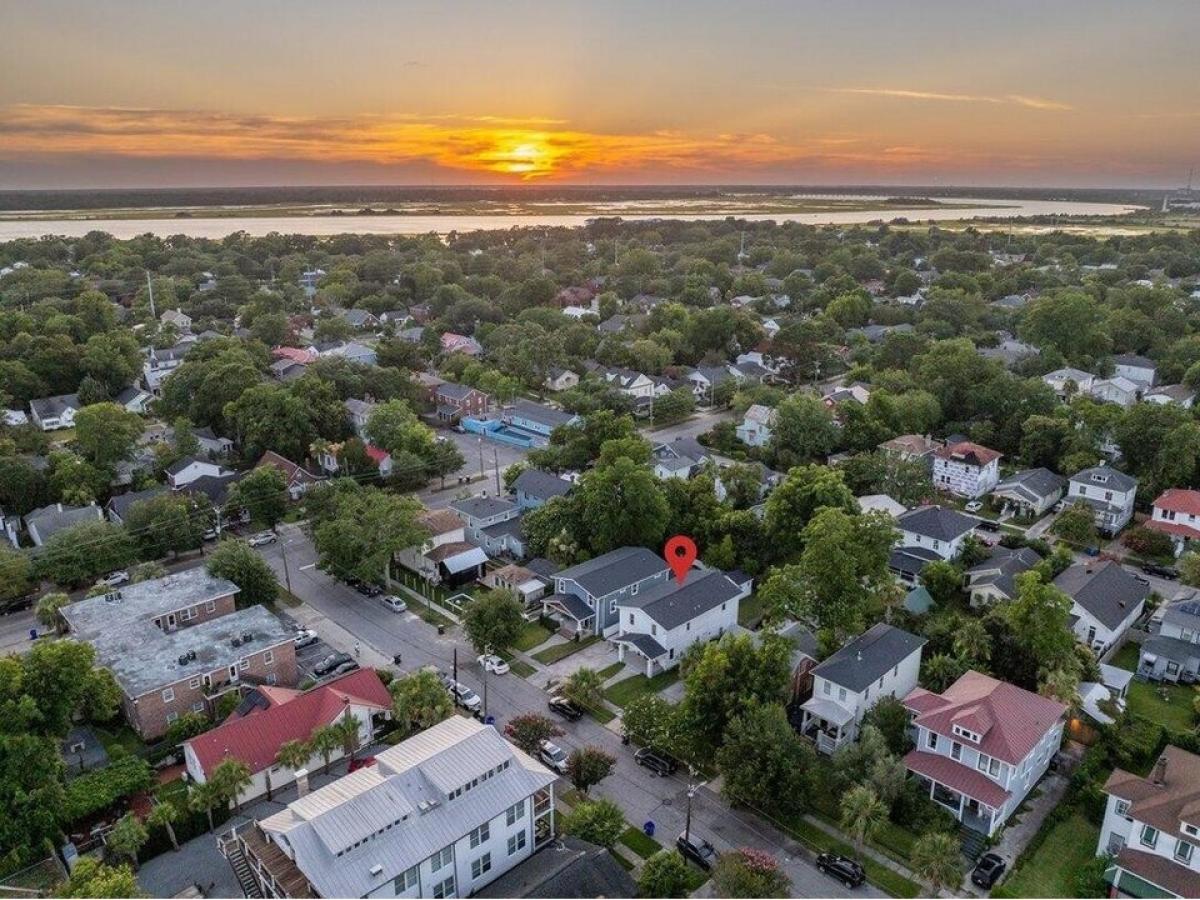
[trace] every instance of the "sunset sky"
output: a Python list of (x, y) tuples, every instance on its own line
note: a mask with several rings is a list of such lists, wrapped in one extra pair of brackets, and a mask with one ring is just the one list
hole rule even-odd
[(1177, 186), (1200, 161), (1200, 0), (1054, 0), (863, 2), (541, 2), (253, 2), (0, 1), (0, 188), (327, 184), (712, 183)]

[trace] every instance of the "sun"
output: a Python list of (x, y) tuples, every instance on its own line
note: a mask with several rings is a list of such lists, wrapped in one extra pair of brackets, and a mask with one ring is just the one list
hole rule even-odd
[(547, 176), (553, 174), (563, 154), (561, 149), (557, 148), (545, 133), (537, 132), (518, 132), (504, 131), (492, 135), (490, 145), (480, 150), (475, 159), (482, 167), (495, 172), (516, 175), (529, 179)]

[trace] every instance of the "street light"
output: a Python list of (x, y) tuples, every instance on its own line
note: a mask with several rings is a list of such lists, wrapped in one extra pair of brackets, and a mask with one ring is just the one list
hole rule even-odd
[(687, 792), (687, 807), (684, 837), (685, 843), (690, 843), (690, 829), (692, 814), (692, 801), (697, 791), (706, 785), (707, 781), (696, 783), (694, 779), (697, 773), (694, 767), (689, 762), (688, 766), (689, 772), (689, 782)]

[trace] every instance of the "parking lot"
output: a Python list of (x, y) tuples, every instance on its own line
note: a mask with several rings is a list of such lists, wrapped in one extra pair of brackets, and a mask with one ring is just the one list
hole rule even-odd
[[(301, 680), (308, 678), (320, 680), (314, 671), (315, 667), (326, 657), (339, 651), (328, 644), (318, 636), (317, 642), (296, 648), (296, 657), (298, 669)], [(279, 611), (279, 617), (297, 632), (303, 628), (294, 618), (288, 615), (286, 611)]]

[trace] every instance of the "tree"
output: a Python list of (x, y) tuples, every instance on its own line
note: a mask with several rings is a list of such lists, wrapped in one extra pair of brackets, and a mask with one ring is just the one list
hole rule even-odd
[(140, 850), (148, 839), (148, 832), (139, 819), (132, 813), (126, 813), (115, 825), (106, 837), (106, 846), (116, 854), (128, 857), (136, 870), (138, 862), (137, 857)]
[(644, 897), (657, 898), (685, 898), (691, 895), (692, 883), (692, 876), (686, 861), (678, 851), (665, 849), (657, 852), (644, 863), (637, 879), (639, 894)]
[(55, 891), (55, 896), (67, 898), (129, 898), (146, 896), (139, 889), (134, 871), (127, 865), (107, 866), (94, 856), (84, 856), (79, 859), (74, 867), (66, 884)]
[(931, 885), (931, 896), (937, 896), (941, 888), (959, 883), (962, 877), (962, 857), (958, 839), (953, 835), (943, 832), (929, 832), (918, 838), (914, 843), (911, 858), (913, 871)]
[(842, 797), (840, 805), (841, 825), (854, 837), (856, 856), (862, 860), (864, 842), (886, 821), (887, 807), (869, 786), (860, 784), (853, 787)]
[(332, 760), (332, 756), (343, 744), (343, 738), (336, 728), (330, 725), (324, 725), (314, 730), (310, 736), (309, 744), (315, 754), (320, 755), (323, 761), (323, 772), (328, 773)]
[(721, 793), (731, 802), (743, 805), (770, 816), (790, 817), (803, 811), (813, 788), (813, 775), (816, 762), (813, 747), (792, 729), (782, 705), (753, 703), (729, 723), (723, 743), (716, 755), (717, 766), (724, 780)]
[(825, 508), (838, 508), (851, 515), (858, 512), (857, 502), (839, 470), (817, 465), (805, 465), (792, 468), (782, 483), (769, 495), (765, 505), (764, 524), (770, 536), (773, 555), (785, 558), (800, 550), (803, 532), (818, 510)]
[(635, 698), (623, 708), (622, 721), (625, 734), (642, 745), (669, 755), (681, 743), (680, 730), (680, 716), (677, 708), (658, 694), (648, 693)]
[(115, 331), (109, 333), (92, 335), (84, 346), (80, 361), (83, 371), (103, 384), (109, 395), (115, 395), (134, 381), (141, 371), (143, 359), (136, 337), (130, 331)]
[(257, 467), (245, 475), (230, 488), (226, 505), (228, 509), (243, 509), (247, 511), (256, 527), (273, 528), (286, 515), (288, 496), (287, 481), (281, 471), (268, 463)]
[(231, 802), (240, 808), (240, 795), (252, 782), (252, 776), (248, 765), (240, 759), (229, 757), (217, 764), (210, 776), (210, 782), (215, 785), (223, 802), (227, 804)]
[(274, 601), (278, 594), (279, 586), (276, 576), (264, 559), (245, 543), (235, 540), (225, 540), (211, 553), (207, 565), (207, 570), (212, 576), (227, 579), (239, 587), (238, 604), (244, 606), (266, 604)]
[(966, 666), (970, 668), (985, 669), (990, 659), (992, 647), (992, 641), (983, 622), (974, 618), (964, 618), (959, 622), (953, 638), (953, 653)]
[(900, 758), (892, 752), (882, 733), (872, 725), (863, 724), (858, 741), (845, 744), (836, 751), (833, 758), (834, 769), (841, 785), (846, 789), (858, 785), (866, 785), (886, 807), (890, 806), (902, 792), (906, 777), (906, 770)]
[(1045, 671), (1063, 667), (1073, 661), (1075, 639), (1069, 623), (1072, 605), (1071, 598), (1052, 584), (1045, 583), (1035, 570), (1016, 577), (1017, 595), (1002, 611), (1017, 640)]
[(449, 440), (439, 439), (435, 443), (426, 461), (430, 475), (440, 479), (440, 487), (445, 490), (445, 477), (460, 470), (467, 462), (455, 443)]
[(173, 553), (197, 549), (203, 543), (204, 520), (197, 516), (190, 498), (184, 495), (168, 492), (132, 503), (125, 516), (125, 524), (129, 534), (134, 535), (141, 556), (145, 559), (156, 560)]
[(1091, 507), (1081, 501), (1071, 505), (1057, 516), (1051, 529), (1061, 537), (1077, 546), (1086, 547), (1095, 546), (1097, 539), (1097, 531), (1095, 525), (1095, 515)]
[(52, 641), (38, 641), (24, 656), (11, 656), (0, 659), (0, 718), (6, 730), (14, 734), (26, 733), (60, 738), (65, 735), (72, 721), (82, 713), (91, 721), (106, 721), (114, 716), (119, 705), (120, 696), (107, 670), (95, 668), (96, 653), (91, 645), (68, 639)]
[(936, 693), (941, 693), (957, 680), (965, 671), (965, 664), (957, 658), (945, 653), (935, 653), (925, 658), (921, 667), (921, 682), (929, 690)]
[(288, 459), (303, 460), (317, 435), (303, 402), (278, 384), (254, 384), (224, 406), (223, 413), (246, 459), (259, 459), (266, 450), (272, 450)]
[(85, 458), (99, 467), (110, 467), (129, 456), (144, 427), (141, 417), (114, 403), (97, 403), (80, 409), (75, 418), (75, 445)]
[(868, 727), (873, 727), (879, 732), (889, 752), (898, 756), (905, 754), (910, 749), (911, 741), (908, 735), (908, 725), (910, 714), (899, 699), (889, 695), (880, 698), (864, 715), (860, 732)]
[(395, 457), (403, 452), (411, 453), (425, 460), (432, 459), (436, 439), (431, 429), (423, 424), (405, 401), (396, 399), (380, 404), (373, 410), (367, 422), (366, 433), (370, 435), (372, 442)]
[(394, 679), (390, 685), (393, 702), (393, 715), (403, 734), (407, 736), (430, 727), (447, 718), (454, 713), (453, 701), (435, 672), (422, 669)]
[(961, 593), (963, 579), (959, 568), (947, 560), (933, 560), (925, 565), (920, 574), (920, 583), (926, 588), (936, 604), (943, 607), (952, 602), (955, 597)]
[(623, 546), (658, 547), (662, 542), (670, 511), (662, 490), (650, 470), (622, 456), (607, 466), (599, 467), (586, 474), (570, 499), (577, 501), (581, 520), (591, 548), (598, 555)]
[(312, 755), (312, 750), (302, 741), (293, 739), (282, 743), (277, 751), (275, 761), (280, 765), (294, 772), (305, 767)]
[(463, 628), (472, 645), (478, 653), (498, 652), (507, 649), (519, 638), (525, 626), (524, 609), (512, 591), (501, 589), (492, 589), (466, 607), (463, 617)]
[(69, 596), (65, 593), (48, 593), (39, 598), (36, 607), (36, 615), (39, 622), (46, 627), (57, 629), (64, 626), (60, 614), (61, 609), (72, 602)]
[(582, 840), (607, 848), (613, 847), (626, 827), (624, 814), (620, 808), (609, 799), (589, 800), (581, 801), (562, 821), (562, 829), (564, 833), (576, 836)]
[(0, 604), (27, 596), (34, 587), (34, 566), (29, 554), (9, 547), (0, 547)]
[(563, 730), (545, 716), (535, 713), (526, 713), (515, 716), (509, 720), (504, 729), (505, 736), (520, 749), (531, 756), (536, 754), (541, 742), (563, 734)]
[(77, 587), (91, 582), (103, 574), (127, 567), (136, 560), (136, 549), (132, 539), (124, 528), (107, 521), (87, 521), (55, 533), (44, 544), (39, 555), (35, 557), (35, 572), (38, 576), (68, 587)]
[(152, 808), (146, 820), (148, 826), (153, 828), (162, 827), (166, 832), (173, 849), (178, 852), (180, 848), (174, 826), (179, 816), (178, 808), (171, 802), (158, 802)]
[(1189, 551), (1181, 556), (1176, 564), (1180, 572), (1180, 579), (1183, 584), (1195, 587), (1200, 585), (1200, 553)]
[(356, 485), (336, 493), (331, 514), (318, 522), (312, 530), (321, 567), (339, 577), (351, 577), (374, 582), (385, 574), (395, 552), (421, 543), (427, 532), (415, 521), (423, 508), (415, 498), (388, 493), (376, 488)]
[(588, 746), (574, 750), (568, 755), (567, 766), (567, 774), (575, 788), (585, 794), (589, 793), (590, 787), (598, 783), (611, 773), (616, 764), (616, 758), (598, 747)]
[(715, 896), (726, 898), (785, 898), (791, 896), (791, 883), (776, 860), (764, 851), (753, 848), (746, 847), (722, 854), (713, 870), (712, 879)]
[(597, 670), (585, 666), (581, 666), (569, 675), (562, 684), (562, 693), (575, 704), (586, 710), (604, 709), (604, 679)]
[(831, 413), (820, 399), (806, 394), (793, 394), (785, 399), (776, 409), (776, 418), (770, 449), (776, 461), (776, 468), (785, 469), (797, 464), (825, 458), (837, 446), (838, 430)]
[(206, 815), (208, 823), (208, 829), (210, 833), (215, 830), (213, 815), (213, 809), (223, 801), (227, 802), (227, 798), (222, 797), (220, 786), (212, 781), (200, 783), (192, 783), (189, 799), (189, 807), (194, 811), (203, 811)]

